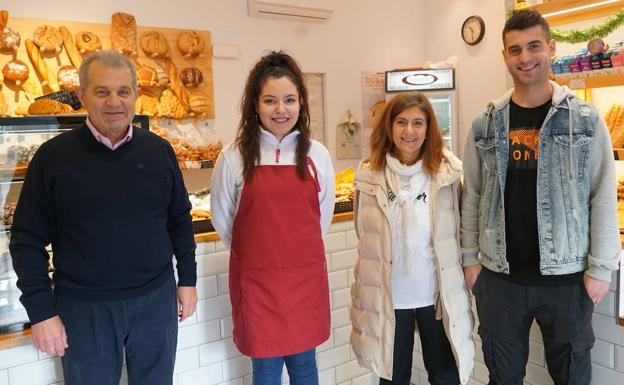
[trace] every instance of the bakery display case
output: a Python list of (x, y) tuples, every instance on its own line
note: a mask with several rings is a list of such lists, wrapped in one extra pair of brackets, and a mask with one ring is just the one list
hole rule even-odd
[[(2, 221), (0, 228), (0, 334), (25, 328), (29, 324), (26, 312), (19, 301), (20, 292), (16, 285), (17, 278), (13, 270), (9, 248), (9, 232), (13, 219), (13, 215), (30, 160), (39, 146), (44, 142), (64, 131), (80, 127), (84, 124), (86, 115), (44, 116), (17, 118), (0, 118), (0, 190)], [(149, 119), (145, 116), (135, 116), (134, 125), (144, 129), (149, 129)]]

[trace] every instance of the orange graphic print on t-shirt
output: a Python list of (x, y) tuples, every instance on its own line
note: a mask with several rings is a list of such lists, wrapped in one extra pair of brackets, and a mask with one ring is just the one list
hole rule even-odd
[(510, 144), (511, 158), (516, 161), (527, 160), (538, 160), (538, 153), (540, 129), (535, 128), (529, 129), (518, 129), (509, 131)]

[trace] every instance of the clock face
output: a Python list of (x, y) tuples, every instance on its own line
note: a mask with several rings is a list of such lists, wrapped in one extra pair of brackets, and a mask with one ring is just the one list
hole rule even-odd
[(485, 33), (485, 26), (482, 18), (478, 16), (471, 16), (464, 21), (461, 29), (462, 37), (465, 42), (470, 45), (476, 45), (482, 40)]

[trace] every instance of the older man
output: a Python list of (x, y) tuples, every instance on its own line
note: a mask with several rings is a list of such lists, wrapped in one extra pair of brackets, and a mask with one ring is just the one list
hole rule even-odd
[[(138, 92), (134, 64), (122, 55), (113, 51), (100, 51), (88, 57), (80, 68), (80, 97), (88, 112), (86, 125), (59, 135), (42, 145), (31, 162), (18, 203), (11, 232), (10, 248), (22, 295), (21, 300), (28, 313), (32, 326), (33, 344), (46, 354), (63, 356), (64, 382), (68, 385), (118, 385), (125, 352), (129, 384), (171, 384), (176, 350), (178, 317), (182, 320), (193, 314), (197, 302), (195, 250), (188, 197), (173, 150), (167, 142), (152, 133), (132, 126)], [(44, 248), (52, 244), (54, 271), (53, 284), (48, 277), (48, 254)], [(172, 261), (173, 254), (177, 260), (178, 281), (176, 290)]]

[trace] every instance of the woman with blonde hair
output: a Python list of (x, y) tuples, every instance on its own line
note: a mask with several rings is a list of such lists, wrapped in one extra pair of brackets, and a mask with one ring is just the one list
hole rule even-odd
[(354, 208), (359, 256), (355, 269), (355, 281), (352, 286), (352, 305), (350, 314), (352, 323), (351, 343), (360, 365), (372, 369), (380, 378), (380, 384), (409, 384), (412, 370), (412, 357), (415, 330), (419, 332), (423, 360), (431, 385), (465, 385), (472, 370), (475, 347), (472, 337), (473, 322), (470, 297), (464, 283), (459, 236), (460, 224), (459, 211), (461, 163), (453, 154), (446, 150), (431, 103), (424, 95), (417, 93), (402, 93), (395, 96), (386, 106), (370, 138), (371, 156), (359, 164), (355, 179), (356, 197)]

